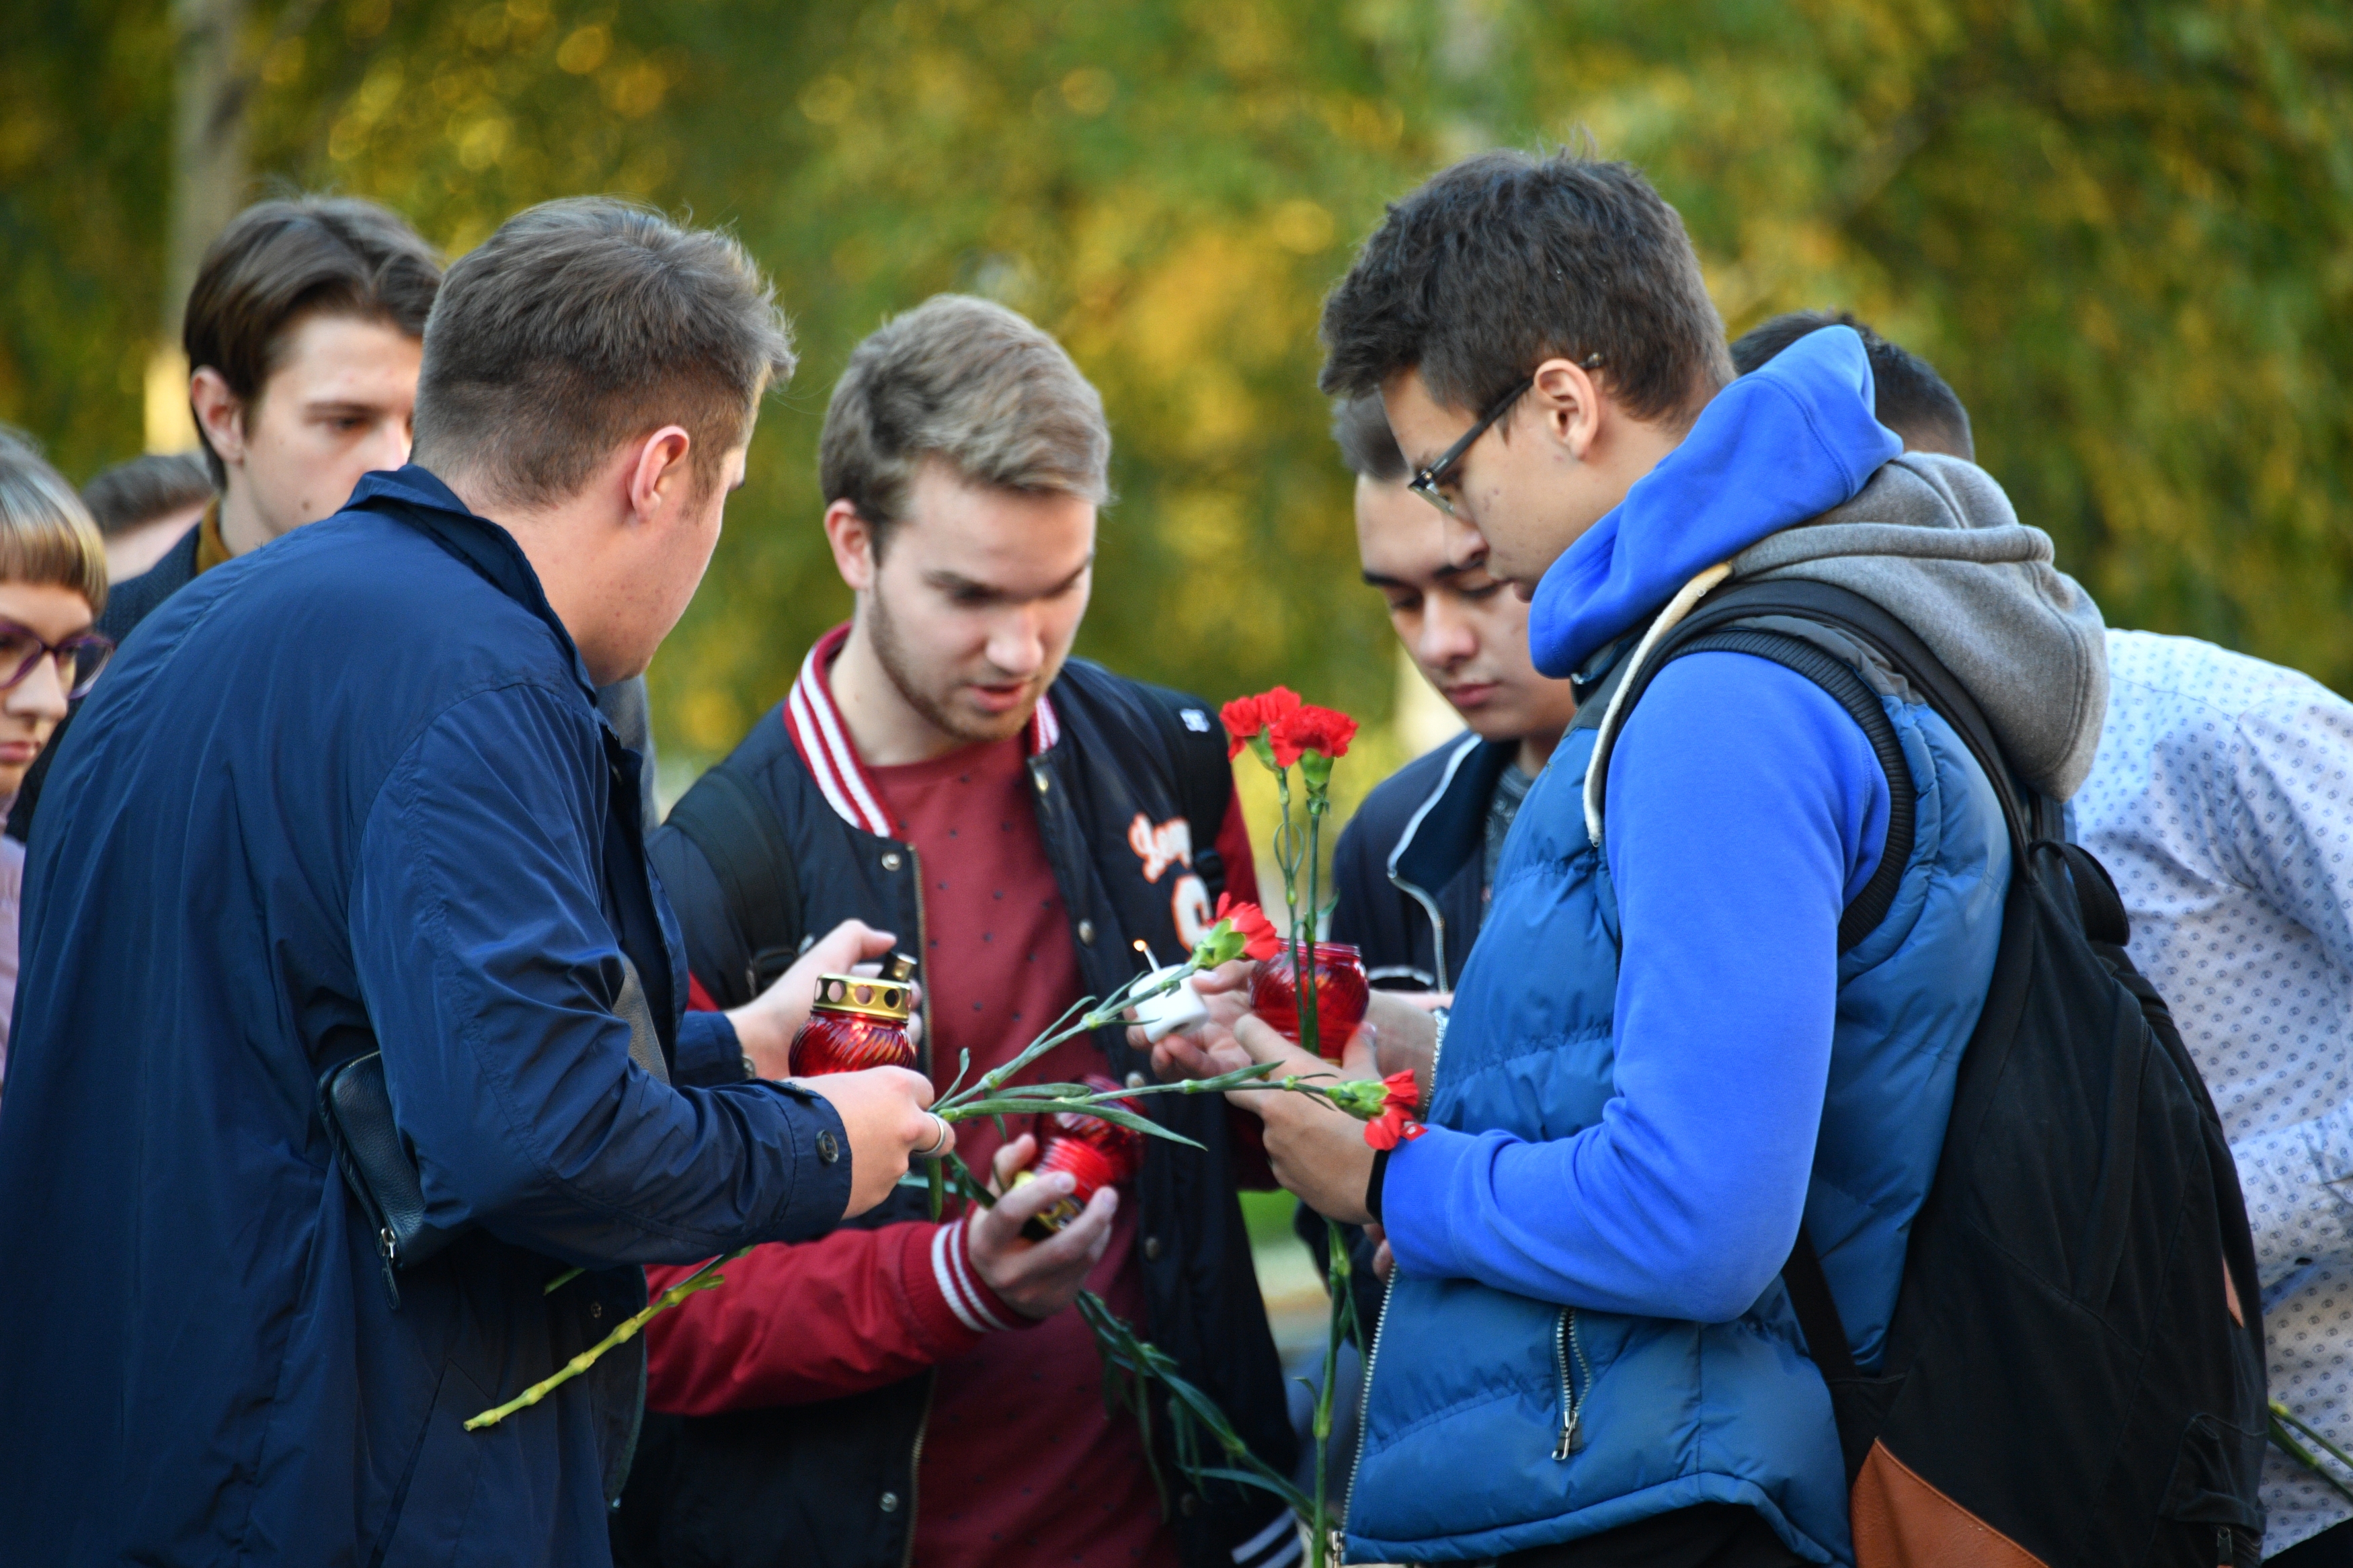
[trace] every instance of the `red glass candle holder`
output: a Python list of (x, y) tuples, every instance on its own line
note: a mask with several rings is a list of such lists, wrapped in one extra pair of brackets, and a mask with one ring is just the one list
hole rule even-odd
[(796, 1036), (789, 1060), (794, 1076), (817, 1076), (882, 1067), (918, 1068), (919, 1058), (906, 1027), (913, 1004), (913, 987), (903, 979), (822, 973), (809, 1017)]
[[(1359, 950), (1350, 943), (1317, 942), (1312, 947), (1319, 1055), (1327, 1061), (1339, 1062), (1348, 1038), (1366, 1016), (1370, 988)], [(1266, 1023), (1295, 1044), (1302, 1043), (1296, 965), (1297, 948), (1287, 942), (1280, 954), (1260, 963), (1251, 979), (1250, 999), (1253, 1011)]]
[[(1133, 1180), (1142, 1170), (1144, 1135), (1096, 1117), (1072, 1112), (1054, 1112), (1039, 1119), (1040, 1152), (1034, 1164), (1013, 1177), (1016, 1187), (1048, 1172), (1067, 1172), (1075, 1183), (1074, 1191), (1024, 1225), (1024, 1234), (1041, 1241), (1076, 1220), (1096, 1191)], [(1082, 1080), (1092, 1089), (1107, 1092), (1119, 1087), (1105, 1077), (1092, 1075)], [(1144, 1113), (1136, 1101), (1124, 1099), (1112, 1103), (1138, 1116)]]

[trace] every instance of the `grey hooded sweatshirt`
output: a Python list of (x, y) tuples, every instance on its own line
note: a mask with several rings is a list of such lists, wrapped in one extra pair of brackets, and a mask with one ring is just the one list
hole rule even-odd
[[(1629, 660), (1629, 673), (1646, 660), (1651, 648), (1707, 594), (1720, 584), (1795, 579), (1829, 583), (1869, 599), (1912, 630), (1977, 702), (2022, 783), (2056, 802), (2069, 798), (2090, 773), (2105, 715), (2107, 679), (2105, 626), (2097, 605), (2081, 585), (2055, 568), (2053, 543), (2043, 531), (2021, 523), (2000, 485), (1973, 463), (1937, 454), (1905, 454), (1883, 464), (1853, 498), (1806, 522), (1782, 529), (1694, 576), (1649, 624)], [(1602, 784), (1621, 718), (1619, 704), (1633, 682), (1621, 679), (1602, 722), (1585, 790), (1585, 813), (1593, 842), (1603, 837)], [(1901, 679), (1867, 650), (1825, 627), (1794, 620), (1778, 628), (1863, 664), (1885, 690)]]
[(2079, 584), (2056, 569), (2051, 536), (2019, 521), (2005, 493), (1985, 471), (1962, 459), (1936, 454), (1908, 454), (1883, 465), (1856, 498), (1808, 523), (1770, 535), (1731, 559), (1730, 581), (1810, 580), (1829, 583), (1869, 598), (1913, 630), (1978, 703), (2012, 763), (2031, 786), (2058, 801), (2071, 797), (2090, 773), (2107, 703), (2106, 645), (2101, 611)]

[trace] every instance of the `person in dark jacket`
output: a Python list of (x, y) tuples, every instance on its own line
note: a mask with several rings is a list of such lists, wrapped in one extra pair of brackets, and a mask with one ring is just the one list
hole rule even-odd
[[(596, 1565), (639, 1420), (642, 1353), (633, 1340), (543, 1401), (479, 1431), (463, 1423), (549, 1376), (647, 1302), (641, 1266), (817, 1235), (889, 1193), (913, 1149), (945, 1132), (919, 1076), (884, 1068), (807, 1086), (742, 1081), (744, 1053), (776, 1048), (805, 1015), (815, 970), (887, 951), (886, 932), (835, 931), (784, 984), (726, 1015), (681, 1016), (687, 986), (674, 918), (646, 863), (628, 758), (590, 701), (594, 686), (641, 671), (690, 599), (711, 555), (764, 385), (790, 369), (789, 342), (767, 286), (735, 243), (615, 202), (554, 203), (516, 216), (452, 270), (427, 336), (415, 465), (363, 479), (342, 513), (210, 571), (142, 624), (61, 748), (47, 826), (29, 846), (20, 1009), (0, 1128), (0, 1255), (24, 1262), (0, 1307), (0, 1406), (39, 1428), (0, 1471), (0, 1541), (22, 1562)], [(427, 1222), (456, 1238), (406, 1268), (368, 1219), (318, 1110), (321, 1074), (375, 1054), (390, 1102), (372, 1168), (411, 1163)]]
[(145, 454), (103, 468), (82, 488), (81, 496), (105, 542), (110, 580), (123, 581), (142, 574), (199, 523), (217, 494), (205, 460), (195, 453)]
[[(189, 403), (216, 494), (195, 521), (144, 571), (118, 580), (99, 630), (120, 644), (153, 610), (207, 571), (338, 511), (364, 474), (396, 469), (408, 460), (423, 334), (442, 272), (438, 254), (401, 216), (373, 202), (349, 197), (303, 197), (259, 202), (238, 214), (206, 250), (183, 314), (183, 345), (190, 368)], [(638, 675), (599, 689), (597, 702), (638, 762), (643, 810), (652, 818), (654, 762), (645, 681)], [(50, 765), (45, 758), (28, 776), (7, 819), (9, 836), (28, 840)]]
[[(938, 1084), (1001, 1066), (1084, 995), (1100, 996), (1196, 943), (1222, 893), (1254, 900), (1256, 886), (1220, 726), (1210, 705), (1066, 658), (1086, 606), (1111, 441), (1098, 395), (1051, 337), (1000, 305), (945, 295), (888, 323), (852, 352), (819, 441), (826, 531), (857, 612), (810, 650), (786, 700), (675, 808), (652, 853), (679, 905), (695, 982), (718, 1004), (732, 1005), (807, 932), (848, 916), (921, 937), (927, 1068)], [(1103, 1187), (1059, 1236), (1025, 1240), (1022, 1224), (1071, 1191), (1060, 1171), (1013, 1189), (992, 1209), (954, 1201), (939, 1222), (915, 1190), (816, 1243), (763, 1247), (730, 1268), (730, 1289), (696, 1297), (650, 1328), (649, 1408), (674, 1417), (648, 1448), (617, 1526), (627, 1558), (669, 1565), (1002, 1568), (1038, 1563), (1274, 1568), (1302, 1550), (1288, 1510), (1267, 1494), (1175, 1474), (1166, 1420), (1148, 1452), (1133, 1418), (1105, 1411), (1101, 1353), (1072, 1300), (1086, 1287), (1170, 1353), (1269, 1463), (1292, 1462), (1282, 1386), (1236, 1195), (1237, 1119), (1220, 1106), (1167, 1097), (1144, 1102), (1200, 1150), (1151, 1141), (1134, 1184)], [(1022, 1081), (1141, 1080), (1147, 1063), (1115, 1027), (1069, 1042), (1025, 1071)], [(1049, 1127), (965, 1127), (965, 1157), (1001, 1180), (1034, 1161)]]
[(1373, 984), (1392, 990), (1448, 993), (1478, 932), (1502, 847), (1519, 805), (1576, 713), (1573, 687), (1536, 672), (1527, 647), (1527, 605), (1487, 569), (1483, 551), (1453, 561), (1426, 504), (1405, 485), (1410, 475), (1377, 396), (1358, 396), (1338, 404), (1334, 434), (1356, 479), (1356, 526), (1364, 580), (1382, 594), (1399, 638), (1423, 676), (1460, 713), (1469, 731), (1411, 763), (1374, 789), (1353, 815), (1335, 847), (1330, 939), (1358, 946)]

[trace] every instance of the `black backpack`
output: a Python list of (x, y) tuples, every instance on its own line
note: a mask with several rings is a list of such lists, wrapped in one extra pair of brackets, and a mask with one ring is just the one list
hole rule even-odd
[(1982, 1013), (1959, 1066), (1951, 1118), (1932, 1190), (1915, 1219), (1882, 1368), (1861, 1373), (1810, 1238), (1801, 1233), (1782, 1279), (1830, 1390), (1848, 1471), (1857, 1568), (2027, 1568), (2069, 1564), (2253, 1565), (2260, 1558), (2258, 1479), (2267, 1431), (2264, 1353), (2253, 1250), (2235, 1169), (2217, 1113), (2163, 1001), (2127, 958), (2128, 920), (2112, 882), (2092, 854), (2063, 840), (2056, 803), (2024, 797), (1977, 704), (1911, 631), (1867, 599), (1826, 584), (1791, 581), (1741, 584), (1705, 597), (1628, 679), (1621, 715), (1668, 661), (1697, 651), (1738, 651), (1774, 660), (1818, 683), (1855, 717), (1887, 772), (1892, 811), (1879, 872), (1850, 906), (1839, 934), (1843, 952), (1883, 917), (1913, 845), (1914, 794), (1908, 767), (1880, 700), (1834, 647), (1859, 643), (1899, 675), (1960, 735), (2002, 801), (2014, 861), (1997, 963)]

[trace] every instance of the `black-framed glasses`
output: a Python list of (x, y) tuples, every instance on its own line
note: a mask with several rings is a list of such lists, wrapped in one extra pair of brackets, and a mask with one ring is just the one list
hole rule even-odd
[(1461, 515), (1441, 489), (1467, 452), (1533, 385), (1533, 377), (1522, 380), (1482, 415), (1457, 441), (1431, 463), (1412, 476), (1407, 488), (1451, 517)]
[[(1434, 461), (1412, 476), (1407, 488), (1451, 517), (1461, 516), (1443, 490), (1456, 467), (1476, 441), (1534, 386), (1532, 376), (1518, 383), (1500, 398), (1452, 445)], [(1599, 368), (1604, 357), (1597, 352), (1577, 362), (1588, 371)]]
[(95, 631), (79, 632), (52, 644), (24, 625), (0, 617), (0, 691), (13, 689), (30, 677), (44, 658), (54, 659), (69, 699), (78, 700), (85, 696), (116, 649), (113, 640)]

